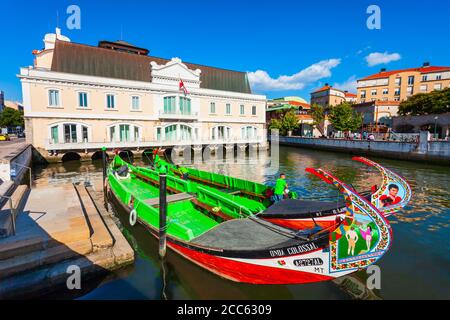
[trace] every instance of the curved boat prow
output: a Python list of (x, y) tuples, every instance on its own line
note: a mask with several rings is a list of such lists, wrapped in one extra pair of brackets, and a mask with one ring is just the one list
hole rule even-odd
[(335, 273), (335, 277), (348, 274), (350, 270), (354, 271), (360, 268), (365, 268), (374, 263), (386, 253), (390, 246), (392, 239), (392, 231), (389, 223), (384, 217), (382, 213), (371, 203), (352, 188), (331, 174), (321, 169), (306, 168), (306, 171), (319, 177), (327, 183), (332, 184), (339, 189), (344, 198), (346, 207), (345, 217), (339, 227), (333, 231), (330, 235), (329, 243), (330, 247), (330, 274)]
[[(363, 157), (354, 157), (351, 159), (365, 164), (371, 167), (374, 167), (379, 170), (382, 175), (382, 185), (372, 194), (371, 199), (372, 204), (386, 217), (395, 213), (400, 210), (409, 203), (412, 195), (411, 187), (405, 179), (396, 173), (373, 161)], [(392, 196), (388, 197), (390, 193), (394, 194)], [(389, 199), (389, 202), (385, 201)]]

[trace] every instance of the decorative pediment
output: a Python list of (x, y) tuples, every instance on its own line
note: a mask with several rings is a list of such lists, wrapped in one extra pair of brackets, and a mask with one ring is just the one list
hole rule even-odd
[(162, 84), (178, 85), (181, 78), (186, 87), (199, 88), (200, 84), (200, 75), (201, 71), (200, 69), (192, 70), (187, 67), (179, 58), (173, 58), (164, 65), (159, 65), (154, 61), (151, 62), (152, 70), (151, 74), (152, 76), (152, 82)]

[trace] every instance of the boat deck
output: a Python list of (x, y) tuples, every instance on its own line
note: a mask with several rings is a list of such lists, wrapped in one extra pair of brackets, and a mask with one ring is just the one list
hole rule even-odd
[(340, 209), (346, 205), (341, 197), (338, 201), (314, 201), (308, 200), (286, 199), (282, 201), (275, 203), (260, 214), (265, 218), (278, 217), (284, 217), (289, 218), (289, 216), (303, 216), (307, 217), (310, 213), (325, 212), (331, 212), (334, 210)]
[(225, 222), (206, 232), (200, 236), (192, 240), (192, 243), (206, 247), (221, 248), (227, 250), (249, 250), (268, 249), (300, 244), (303, 241), (293, 238), (296, 233), (292, 230), (288, 229), (272, 224), (260, 219), (252, 220), (254, 219), (236, 219)]

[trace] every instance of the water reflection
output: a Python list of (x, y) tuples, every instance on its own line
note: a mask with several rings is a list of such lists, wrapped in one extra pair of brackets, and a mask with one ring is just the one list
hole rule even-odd
[[(384, 299), (427, 298), (450, 298), (450, 256), (448, 252), (450, 241), (448, 234), (450, 222), (450, 200), (449, 196), (450, 168), (419, 163), (375, 158), (370, 159), (377, 161), (404, 176), (411, 185), (413, 192), (412, 202), (395, 216), (390, 218), (393, 227), (394, 239), (390, 252), (379, 262), (382, 275), (382, 289), (374, 295)], [(220, 278), (173, 254), (169, 249), (165, 266), (166, 294), (169, 299), (342, 299), (354, 297), (355, 295), (347, 294), (331, 282), (302, 285), (278, 286), (257, 286), (234, 283)], [(304, 169), (308, 167), (324, 168), (359, 190), (367, 190), (373, 185), (382, 183), (378, 171), (352, 160), (350, 155), (286, 147), (280, 147), (280, 158), (279, 171), (286, 173), (289, 187), (303, 197), (320, 196), (336, 197), (337, 191), (317, 178), (306, 173)], [(127, 217), (117, 211), (117, 214), (124, 226), (122, 230), (138, 254), (133, 272), (103, 285), (87, 294), (83, 298), (161, 299), (164, 285), (161, 266), (157, 250), (157, 243), (142, 226), (128, 227)], [(102, 177), (100, 161), (84, 163), (71, 162), (66, 164), (35, 168), (34, 172), (36, 187), (60, 184), (69, 182), (100, 181)], [(253, 162), (238, 163), (228, 156), (225, 163), (214, 161), (196, 165), (199, 169), (209, 170), (268, 184), (274, 184), (277, 174), (270, 173), (267, 166)], [(144, 159), (135, 161), (139, 165), (148, 165), (148, 161)], [(260, 160), (265, 160), (267, 156), (264, 152), (259, 152)], [(364, 279), (365, 274), (363, 270), (357, 278)]]

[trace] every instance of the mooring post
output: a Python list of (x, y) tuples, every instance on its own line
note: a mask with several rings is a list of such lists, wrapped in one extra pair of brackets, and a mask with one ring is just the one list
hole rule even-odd
[(159, 218), (159, 254), (161, 258), (164, 258), (166, 253), (166, 227), (167, 213), (167, 209), (166, 188), (167, 190), (166, 181), (166, 174), (159, 174), (159, 213), (160, 211)]

